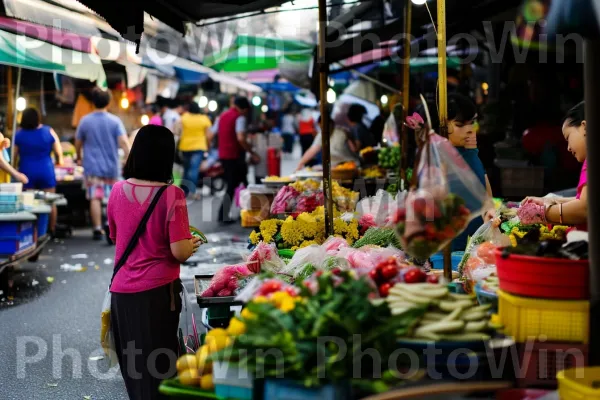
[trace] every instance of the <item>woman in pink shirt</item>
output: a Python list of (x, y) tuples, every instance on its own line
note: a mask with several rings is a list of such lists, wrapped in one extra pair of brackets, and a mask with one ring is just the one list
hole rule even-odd
[[(522, 223), (546, 223), (570, 225), (575, 226), (581, 230), (587, 230), (587, 168), (586, 123), (584, 111), (585, 106), (583, 101), (569, 110), (565, 118), (562, 129), (564, 138), (568, 141), (568, 149), (579, 162), (583, 164), (575, 198), (526, 198), (519, 213)], [(526, 207), (527, 203), (532, 205)]]
[(119, 363), (130, 399), (154, 399), (159, 397), (158, 388), (160, 380), (174, 376), (178, 347), (177, 332), (181, 307), (180, 263), (184, 262), (194, 253), (199, 243), (190, 235), (186, 202), (183, 191), (175, 186), (171, 185), (175, 146), (173, 134), (166, 127), (147, 125), (139, 130), (123, 172), (126, 181), (118, 182), (112, 190), (108, 205), (108, 217), (111, 238), (116, 244), (115, 260), (120, 260), (154, 197), (162, 187), (167, 186), (160, 194), (157, 202), (139, 239), (123, 265), (115, 275), (111, 285), (111, 320)]

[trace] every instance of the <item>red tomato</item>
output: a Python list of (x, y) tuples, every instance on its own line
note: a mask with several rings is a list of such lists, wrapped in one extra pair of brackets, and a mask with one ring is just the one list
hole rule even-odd
[(412, 268), (404, 273), (404, 282), (407, 283), (422, 283), (426, 281), (427, 277), (426, 275), (421, 269), (417, 268)]
[(392, 265), (388, 265), (384, 266), (381, 270), (381, 275), (384, 280), (387, 281), (393, 278), (397, 275), (399, 270), (398, 269), (396, 265)]
[(390, 283), (383, 283), (383, 284), (379, 286), (379, 293), (381, 297), (387, 297), (389, 293), (390, 289), (394, 286)]
[(379, 272), (376, 267), (375, 269), (373, 269), (369, 272), (369, 276), (373, 281), (377, 283), (380, 279)]
[(437, 275), (429, 274), (431, 275), (427, 275), (427, 277), (426, 282), (434, 284), (438, 284), (439, 282), (439, 277)]
[(342, 269), (338, 267), (331, 269), (331, 273), (334, 275), (340, 275), (342, 273)]

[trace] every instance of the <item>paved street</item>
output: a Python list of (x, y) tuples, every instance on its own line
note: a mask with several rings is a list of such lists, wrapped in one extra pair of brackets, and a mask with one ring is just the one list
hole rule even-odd
[[(115, 249), (101, 242), (92, 242), (89, 231), (76, 231), (73, 238), (51, 243), (45, 250), (37, 263), (26, 263), (17, 267), (12, 275), (14, 298), (5, 293), (0, 293), (0, 400), (42, 399), (65, 400), (75, 399), (110, 400), (128, 399), (118, 369), (108, 370), (106, 359), (96, 360), (103, 354), (99, 343), (100, 311), (105, 292), (110, 280)], [(190, 223), (206, 233), (210, 243), (203, 246), (191, 261), (194, 265), (182, 266), (181, 277), (191, 297), (194, 293), (193, 278), (194, 274), (211, 273), (223, 265), (240, 261), (247, 246), (247, 230), (236, 224), (221, 228), (215, 221), (220, 197), (208, 197), (189, 205)], [(283, 173), (290, 173), (295, 161), (283, 160)], [(201, 311), (192, 302), (192, 307), (199, 321)], [(75, 272), (78, 263), (85, 271)]]

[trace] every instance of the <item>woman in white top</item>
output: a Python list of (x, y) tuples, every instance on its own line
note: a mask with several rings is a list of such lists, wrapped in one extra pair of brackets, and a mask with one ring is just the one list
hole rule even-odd
[[(351, 161), (358, 162), (358, 157), (356, 151), (354, 142), (349, 132), (345, 130), (341, 127), (336, 125), (330, 117), (330, 129), (331, 134), (330, 139), (330, 153), (331, 165), (334, 166), (341, 163)], [(296, 170), (300, 170), (320, 152), (322, 148), (322, 142), (321, 131), (316, 136), (311, 146), (303, 156), (298, 165)]]

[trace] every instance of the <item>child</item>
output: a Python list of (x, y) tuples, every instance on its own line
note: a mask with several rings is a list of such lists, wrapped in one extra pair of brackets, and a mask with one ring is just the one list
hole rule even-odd
[(10, 183), (11, 177), (15, 180), (24, 184), (27, 184), (29, 181), (27, 176), (17, 171), (10, 163), (10, 155), (8, 151), (11, 143), (9, 139), (4, 137), (2, 133), (0, 133), (0, 149), (2, 150), (2, 154), (0, 157), (0, 183)]
[(568, 149), (579, 162), (583, 162), (576, 198), (540, 198), (530, 197), (525, 199), (519, 211), (519, 216), (522, 222), (527, 224), (542, 223), (573, 225), (582, 230), (587, 230), (587, 167), (586, 124), (583, 101), (567, 112), (562, 129), (564, 138), (568, 141)]

